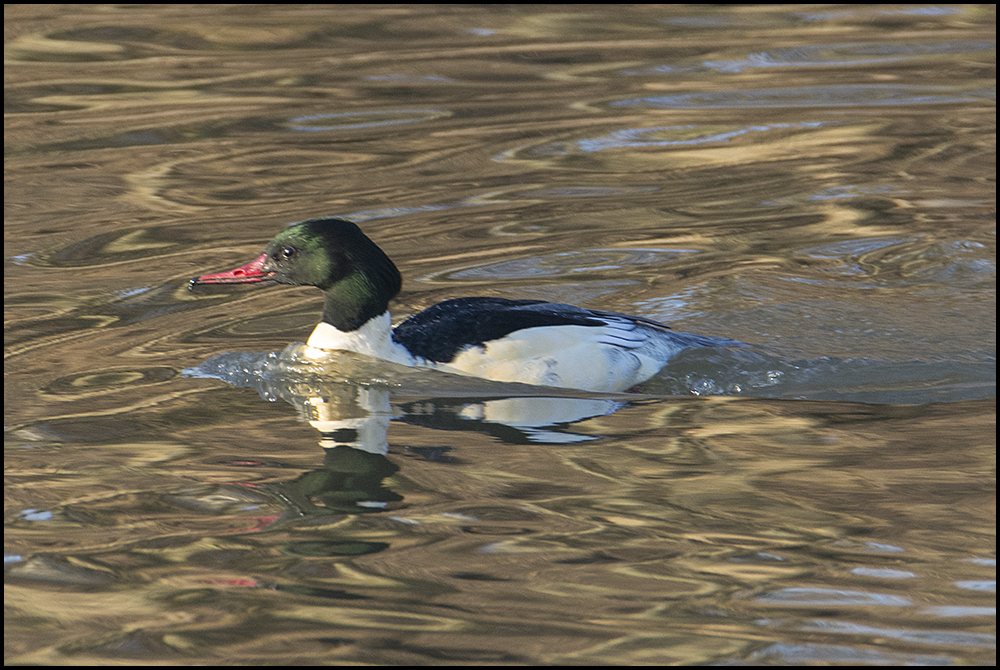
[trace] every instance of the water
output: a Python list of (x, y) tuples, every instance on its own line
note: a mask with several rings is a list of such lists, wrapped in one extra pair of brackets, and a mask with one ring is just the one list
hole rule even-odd
[[(265, 6), (7, 7), (5, 118), (5, 660), (14, 663), (901, 663), (995, 663), (995, 9), (991, 6), (850, 6), (813, 7), (381, 7)], [(356, 220), (398, 262), (405, 285), (393, 308), (397, 320), (443, 299), (468, 295), (547, 299), (650, 316), (686, 332), (740, 339), (748, 349), (689, 350), (633, 394), (594, 394), (502, 384), (383, 365), (350, 354), (312, 363), (296, 355), (320, 311), (315, 289), (280, 287), (187, 291), (191, 276), (245, 264), (286, 223), (328, 213)]]

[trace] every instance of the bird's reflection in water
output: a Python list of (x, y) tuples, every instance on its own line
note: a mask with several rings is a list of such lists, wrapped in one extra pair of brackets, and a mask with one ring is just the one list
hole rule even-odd
[[(334, 353), (329, 360), (318, 361), (301, 356), (303, 345), (293, 344), (280, 353), (224, 353), (184, 372), (190, 377), (215, 378), (235, 386), (254, 388), (264, 400), (284, 400), (296, 408), (300, 417), (318, 431), (324, 452), (323, 465), (290, 481), (268, 484), (268, 492), (280, 499), (285, 512), (279, 521), (334, 514), (354, 514), (390, 509), (402, 505), (402, 497), (383, 483), (400, 468), (385, 456), (389, 451), (388, 431), (391, 420), (439, 430), (484, 432), (507, 444), (564, 444), (599, 439), (601, 435), (573, 431), (573, 426), (582, 420), (613, 413), (629, 402), (622, 394), (600, 395), (497, 382), (387, 364), (350, 353)], [(410, 452), (432, 460), (443, 460), (448, 447), (415, 447)]]

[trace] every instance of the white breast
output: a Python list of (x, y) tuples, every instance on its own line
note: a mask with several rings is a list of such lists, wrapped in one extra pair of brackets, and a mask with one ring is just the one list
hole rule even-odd
[(325, 322), (321, 322), (315, 327), (306, 344), (315, 349), (316, 356), (323, 356), (323, 350), (349, 351), (409, 366), (417, 364), (414, 357), (403, 347), (392, 339), (391, 317), (388, 310), (381, 315), (373, 318), (354, 331), (344, 332)]

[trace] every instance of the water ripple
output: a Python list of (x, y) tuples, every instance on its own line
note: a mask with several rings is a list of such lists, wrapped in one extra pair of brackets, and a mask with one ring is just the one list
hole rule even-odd
[(826, 126), (828, 122), (801, 122), (797, 123), (779, 123), (743, 126), (718, 124), (710, 125), (659, 126), (647, 128), (629, 128), (613, 131), (606, 135), (575, 140), (563, 140), (525, 147), (496, 156), (493, 160), (500, 162), (516, 159), (525, 153), (535, 156), (565, 156), (582, 153), (594, 153), (608, 150), (657, 147), (673, 147), (694, 146), (727, 143), (737, 138), (750, 135), (792, 129), (811, 129)]
[(883, 43), (875, 42), (805, 45), (756, 52), (737, 58), (722, 60), (709, 60), (694, 64), (680, 65), (673, 63), (623, 69), (618, 72), (626, 76), (653, 76), (663, 74), (679, 74), (696, 75), (712, 70), (726, 74), (737, 74), (749, 69), (780, 67), (807, 68), (822, 67), (845, 67), (903, 62), (930, 56), (964, 54), (995, 51), (995, 41), (979, 40), (948, 40), (947, 41), (916, 43)]
[(544, 256), (536, 256), (448, 270), (420, 278), (421, 280), (452, 281), (511, 279), (534, 279), (577, 275), (590, 272), (613, 271), (640, 266), (664, 266), (696, 251), (688, 249), (592, 249), (580, 251), (561, 252)]
[(962, 92), (941, 86), (927, 86), (872, 84), (850, 85), (807, 86), (773, 89), (756, 89), (716, 91), (633, 98), (612, 102), (609, 107), (625, 107), (643, 109), (713, 109), (841, 107), (903, 106), (914, 105), (963, 103), (995, 99), (995, 89)]
[(814, 630), (830, 633), (837, 633), (853, 635), (868, 635), (880, 638), (886, 638), (924, 644), (994, 649), (996, 642), (995, 636), (987, 634), (933, 630), (898, 629), (880, 626), (871, 626), (845, 621), (832, 621), (814, 620), (806, 624), (805, 630)]
[(791, 587), (759, 596), (756, 600), (762, 603), (778, 605), (805, 606), (812, 607), (877, 606), (908, 607), (913, 605), (912, 601), (906, 597), (897, 595), (839, 589), (833, 589), (814, 587)]
[[(294, 131), (313, 132), (338, 131), (393, 126), (432, 120), (452, 116), (450, 111), (432, 109), (416, 109), (412, 110), (377, 110), (319, 114), (296, 117), (289, 121), (289, 128)], [(319, 121), (325, 121), (325, 123), (315, 123)]]
[(995, 50), (995, 41), (945, 41), (933, 43), (898, 44), (868, 43), (799, 46), (753, 53), (739, 59), (716, 61), (704, 61), (703, 66), (725, 73), (738, 73), (747, 69), (775, 67), (842, 67), (854, 65), (868, 65), (902, 61), (926, 56), (969, 53)]
[(665, 126), (641, 129), (627, 129), (613, 132), (606, 136), (581, 140), (574, 143), (580, 151), (593, 152), (609, 149), (657, 146), (675, 146), (696, 145), (728, 141), (734, 138), (754, 132), (764, 132), (780, 128), (811, 128), (820, 127), (827, 124), (820, 122), (808, 122), (806, 123), (783, 123), (747, 126), (721, 130), (692, 125), (678, 126)]

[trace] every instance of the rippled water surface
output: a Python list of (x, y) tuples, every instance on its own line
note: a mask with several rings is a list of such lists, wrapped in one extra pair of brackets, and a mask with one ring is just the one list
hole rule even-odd
[[(775, 663), (995, 663), (995, 9), (991, 6), (100, 6), (5, 6), (5, 659), (12, 663)], [(322, 303), (315, 288), (233, 287), (188, 291), (190, 277), (247, 263), (286, 222), (335, 214), (357, 221), (399, 264), (405, 287), (392, 308), (397, 321), (442, 299), (470, 295), (548, 299), (646, 316), (688, 332), (741, 339), (748, 348), (688, 350), (632, 394), (595, 394), (498, 383), (391, 366), (346, 353), (317, 363), (298, 355)]]

